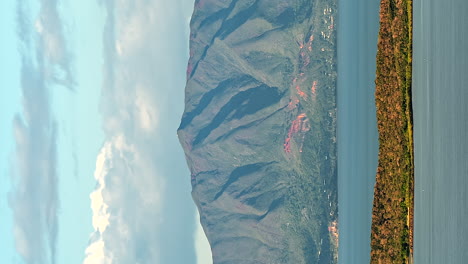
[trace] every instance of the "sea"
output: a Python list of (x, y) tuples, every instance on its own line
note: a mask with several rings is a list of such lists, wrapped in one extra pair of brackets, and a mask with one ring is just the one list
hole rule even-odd
[(357, 264), (370, 263), (370, 235), (373, 197), (378, 155), (378, 137), (375, 102), (374, 98), (376, 69), (376, 58), (379, 23), (379, 0), (339, 0), (338, 21), (337, 55), (338, 65), (337, 110), (338, 189), (339, 230), (340, 234), (339, 243), (339, 264)]
[(455, 264), (468, 263), (468, 15), (468, 0), (414, 0), (413, 81), (413, 94), (415, 161), (414, 264)]

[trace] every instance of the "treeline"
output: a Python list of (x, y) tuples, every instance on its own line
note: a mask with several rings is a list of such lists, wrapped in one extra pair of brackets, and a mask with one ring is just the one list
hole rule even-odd
[(381, 0), (380, 13), (380, 29), (378, 42), (376, 88), (375, 92), (379, 137), (379, 158), (374, 196), (371, 237), (371, 263), (412, 263), (413, 233), (413, 191), (414, 179), (413, 156), (411, 88), (412, 40), (412, 0)]

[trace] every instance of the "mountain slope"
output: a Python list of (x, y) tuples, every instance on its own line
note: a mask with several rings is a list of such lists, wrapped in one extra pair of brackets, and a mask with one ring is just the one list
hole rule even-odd
[(336, 0), (237, 0), (200, 0), (195, 2), (195, 9), (191, 20), (190, 57), (187, 70), (186, 105), (178, 133), (191, 172), (192, 196), (200, 211), (202, 225), (212, 248), (214, 263), (337, 263), (337, 193), (335, 128), (336, 108), (335, 101), (336, 67), (335, 32)]

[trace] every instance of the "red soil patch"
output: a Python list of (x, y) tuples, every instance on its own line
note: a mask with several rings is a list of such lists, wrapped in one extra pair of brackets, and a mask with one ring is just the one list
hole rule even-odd
[[(294, 119), (292, 123), (287, 136), (284, 143), (284, 150), (287, 154), (291, 152), (291, 139), (297, 134), (301, 132), (306, 132), (310, 130), (310, 126), (309, 126), (307, 117), (305, 113), (301, 113), (303, 114), (298, 115), (295, 120)], [(304, 139), (304, 135), (302, 137), (301, 144), (300, 153), (302, 149), (302, 143)]]

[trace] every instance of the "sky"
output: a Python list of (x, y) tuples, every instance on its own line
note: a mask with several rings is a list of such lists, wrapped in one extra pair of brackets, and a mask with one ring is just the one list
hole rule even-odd
[(191, 197), (190, 176), (176, 132), (183, 111), (185, 76), (188, 54), (189, 21), (194, 0), (85, 0), (81, 1), (39, 0), (2, 0), (0, 4), (0, 119), (0, 254), (0, 263), (190, 263), (211, 264), (211, 255), (208, 243), (199, 222), (199, 217)]

